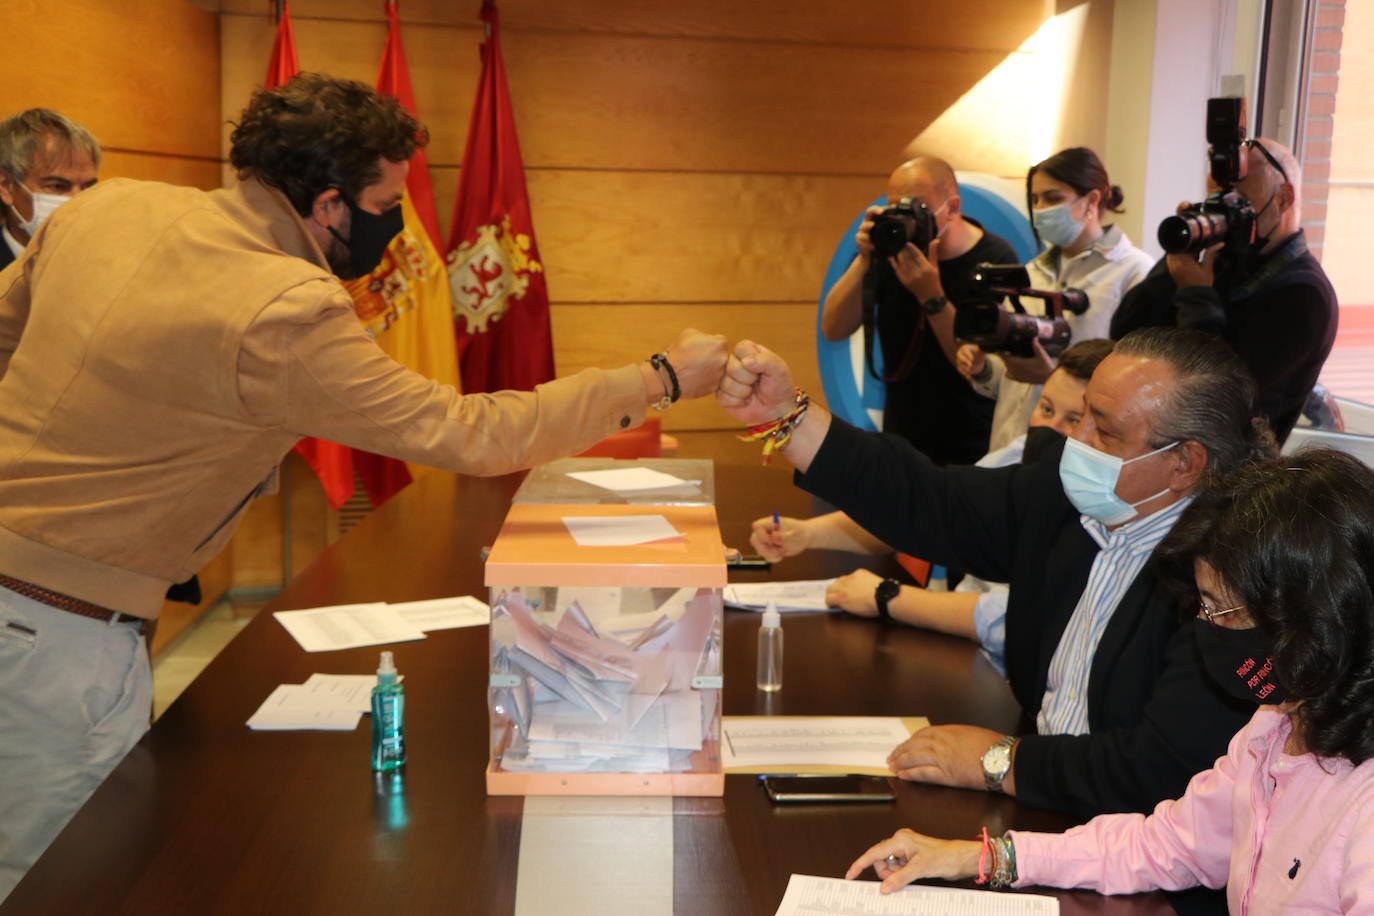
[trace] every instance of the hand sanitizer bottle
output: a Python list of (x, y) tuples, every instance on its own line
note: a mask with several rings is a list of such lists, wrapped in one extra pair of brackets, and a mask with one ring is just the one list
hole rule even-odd
[(382, 651), (377, 672), (378, 680), (371, 694), (372, 722), (372, 768), (377, 771), (392, 770), (402, 766), (406, 760), (404, 734), (404, 686), (399, 682), (391, 651)]
[(771, 692), (780, 690), (782, 686), (783, 666), (783, 634), (780, 614), (774, 602), (769, 602), (763, 615), (758, 637), (757, 686), (759, 690)]

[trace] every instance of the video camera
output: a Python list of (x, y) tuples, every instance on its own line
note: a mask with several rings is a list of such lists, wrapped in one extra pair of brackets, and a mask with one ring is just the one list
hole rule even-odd
[[(1033, 342), (1038, 339), (1048, 356), (1056, 357), (1070, 344), (1072, 333), (1063, 312), (1082, 315), (1091, 305), (1085, 292), (1072, 288), (1061, 291), (1045, 291), (1031, 288), (1029, 274), (1024, 266), (981, 263), (973, 270), (972, 279), (979, 292), (1008, 297), (1016, 311), (1009, 312), (993, 301), (960, 305), (955, 314), (955, 336), (990, 352), (1005, 352), (1015, 356), (1029, 357), (1034, 355)], [(1040, 299), (1046, 303), (1047, 317), (1029, 315), (1019, 301), (1022, 296)]]
[(906, 196), (884, 209), (874, 219), (869, 237), (876, 254), (884, 258), (893, 257), (903, 250), (908, 242), (913, 243), (925, 255), (937, 231), (935, 217), (926, 205)]
[(1211, 177), (1218, 189), (1204, 201), (1192, 204), (1181, 212), (1162, 221), (1156, 236), (1163, 250), (1171, 254), (1185, 253), (1195, 255), (1220, 241), (1226, 245), (1218, 257), (1226, 259), (1214, 269), (1217, 277), (1225, 276), (1241, 262), (1253, 238), (1255, 213), (1251, 205), (1233, 187), (1247, 176), (1248, 161), (1245, 99), (1239, 96), (1208, 99), (1206, 131)]

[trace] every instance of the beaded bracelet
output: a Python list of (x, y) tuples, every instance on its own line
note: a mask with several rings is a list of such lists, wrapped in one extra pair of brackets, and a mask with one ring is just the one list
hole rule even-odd
[(794, 407), (786, 414), (770, 422), (749, 427), (745, 434), (737, 436), (742, 441), (751, 441), (764, 440), (762, 461), (764, 465), (768, 464), (773, 453), (785, 448), (796, 428), (800, 426), (809, 406), (809, 395), (798, 387), (795, 391)]

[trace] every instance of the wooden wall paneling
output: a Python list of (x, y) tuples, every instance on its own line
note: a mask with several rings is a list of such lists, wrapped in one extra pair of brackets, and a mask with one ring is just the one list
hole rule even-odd
[(223, 552), (204, 567), (198, 574), (203, 597), (201, 602), (194, 606), (181, 602), (165, 601), (158, 621), (152, 645), (152, 655), (157, 655), (208, 610), (221, 600), (232, 584), (233, 567), (231, 543)]
[[(553, 302), (639, 303), (794, 302), (817, 298), (829, 258), (854, 216), (884, 190), (886, 175), (866, 177), (820, 177), (688, 172), (673, 173), (530, 170), (527, 178), (536, 233)], [(453, 201), (458, 169), (432, 169), (438, 200)]]
[(106, 179), (119, 177), (158, 181), (179, 185), (191, 186), (209, 190), (222, 187), (220, 159), (208, 157), (193, 159), (131, 151), (104, 149), (99, 177)]
[[(1003, 52), (891, 49), (514, 31), (502, 41), (525, 165), (532, 168), (650, 169), (865, 174), (889, 172), (905, 143), (1004, 58)], [(404, 36), (420, 113), (431, 133), (430, 164), (454, 166), (460, 163), (478, 71), (478, 29), (412, 27)], [(304, 19), (295, 28), (302, 67), (371, 82), (374, 78), (384, 34), (379, 23)], [(264, 17), (225, 17), (225, 111), (239, 111), (264, 73), (271, 22)]]
[[(746, 304), (554, 305), (551, 314), (558, 375), (567, 375), (588, 367), (615, 368), (665, 348), (683, 327), (725, 335), (730, 344), (749, 338), (779, 353), (788, 361), (797, 384), (823, 399), (815, 351), (816, 302), (778, 304)], [(733, 423), (711, 397), (677, 403), (662, 416), (665, 431), (720, 428)]]
[[(300, 572), (337, 538), (337, 516), (329, 507), (320, 483), (308, 466), (294, 452), (287, 455), (282, 464), (282, 486), (279, 492), (261, 497), (249, 507), (232, 540), (233, 556), (233, 589), (257, 590), (277, 588)], [(282, 498), (287, 491), (290, 495), (292, 551), (292, 568), (290, 575), (284, 576), (283, 540), (285, 531), (284, 507), (288, 501)]]
[[(844, 44), (867, 47), (927, 47), (938, 41), (943, 47), (980, 50), (1014, 48), (1044, 20), (1052, 6), (1043, 0), (963, 0), (957, 3), (941, 3), (930, 0), (883, 0), (846, 4), (825, 0), (794, 0), (785, 4), (742, 4), (734, 0), (696, 0), (689, 4), (624, 0), (500, 0), (503, 31), (542, 30), (566, 32), (582, 31), (626, 35), (664, 35), (688, 38), (748, 39), (770, 42)], [(477, 26), (479, 0), (400, 0), (398, 7), (403, 23), (424, 23), (454, 26)], [(380, 17), (381, 0), (293, 0), (293, 21), (311, 18), (374, 20)], [(221, 0), (220, 9), (226, 13), (265, 15), (265, 0)]]
[(87, 126), (105, 146), (195, 156), (218, 156), (218, 71), (219, 41), (217, 17), (181, 0), (123, 0), (118, 4), (95, 0), (68, 0), (58, 6), (37, 0), (6, 0), (4, 7), (5, 55), (0, 67), (5, 89), (5, 114), (36, 106), (51, 107)]

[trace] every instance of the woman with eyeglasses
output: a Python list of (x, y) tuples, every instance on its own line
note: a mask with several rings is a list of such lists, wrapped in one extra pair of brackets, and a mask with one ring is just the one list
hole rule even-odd
[(1315, 450), (1251, 466), (1199, 495), (1157, 551), (1162, 573), (1180, 584), (1191, 581), (1196, 646), (1216, 683), (1238, 701), (1258, 706), (1252, 720), (1232, 739), (1227, 755), (1192, 779), (1182, 799), (1161, 802), (1152, 814), (1102, 815), (1061, 835), (1014, 831), (981, 841), (941, 840), (904, 830), (870, 848), (849, 867), (848, 879), (873, 866), (887, 893), (921, 877), (964, 878), (981, 874), (990, 887), (1042, 885), (1117, 893), (1225, 886), (1231, 913), (1374, 913), (1374, 581), (1374, 471), (1342, 452)]

